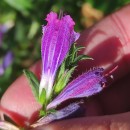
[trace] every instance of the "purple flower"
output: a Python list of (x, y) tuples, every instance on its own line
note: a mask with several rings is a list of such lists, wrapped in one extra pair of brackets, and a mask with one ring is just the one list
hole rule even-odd
[[(48, 23), (47, 24), (43, 29), (43, 33), (41, 50), (42, 54), (42, 61), (43, 67), (41, 80), (40, 85), (39, 92), (41, 95), (43, 87), (46, 91), (46, 96), (47, 100), (51, 97), (53, 93), (52, 92), (54, 84), (56, 73), (57, 72), (59, 67), (62, 63), (67, 55), (72, 44), (76, 41), (79, 36), (79, 34), (74, 32), (74, 24), (75, 24), (71, 17), (68, 15), (65, 16), (60, 19), (57, 18), (57, 14), (53, 12), (49, 13), (51, 14), (48, 14), (46, 19)], [(47, 104), (47, 106), (46, 110), (54, 109), (60, 104), (65, 101), (69, 99), (75, 98), (79, 98), (88, 97), (93, 95), (101, 91), (102, 91), (104, 83), (106, 82), (103, 73), (104, 70), (101, 68), (96, 68), (86, 73), (85, 73), (78, 77), (67, 85), (57, 97)], [(74, 103), (62, 109), (57, 111), (56, 113), (48, 115), (47, 116), (40, 119), (34, 126), (37, 125), (45, 124), (54, 120), (60, 119), (65, 117), (69, 115), (75, 111), (79, 108), (79, 104), (78, 103)], [(74, 109), (76, 104), (76, 109)]]
[(4, 72), (6, 69), (6, 67), (7, 69), (12, 62), (13, 60), (13, 55), (11, 51), (9, 51), (5, 56), (3, 59), (2, 63), (0, 65), (0, 76), (4, 74)]
[(47, 98), (49, 98), (52, 91), (52, 89), (55, 77), (57, 70), (65, 58), (73, 42), (74, 42), (78, 39), (79, 35), (79, 33), (74, 32), (74, 26), (75, 24), (71, 17), (68, 15), (65, 16), (60, 19), (58, 19), (57, 13), (51, 12), (47, 15), (46, 21), (47, 19), (47, 25), (43, 27), (42, 32), (43, 30), (42, 43), (41, 48), (42, 62), (43, 66), (39, 92), (41, 94), (43, 87), (46, 91)]
[[(77, 78), (68, 84), (64, 90), (51, 102), (48, 104), (47, 109), (47, 110), (56, 108), (57, 106), (58, 105), (65, 101), (69, 99), (76, 98), (88, 97), (100, 92), (103, 90), (103, 85), (105, 84), (106, 80), (104, 76), (103, 75), (103, 71), (105, 71), (101, 68), (96, 68), (81, 75)], [(74, 102), (76, 103), (72, 103), (64, 108), (55, 112), (55, 113), (48, 114), (47, 116), (40, 118), (37, 122), (30, 126), (35, 128), (36, 127), (47, 124), (55, 120), (58, 120), (66, 117), (77, 111), (80, 107), (80, 103), (83, 103), (81, 102)]]
[[(13, 59), (13, 55), (11, 51), (7, 52), (7, 53), (3, 58), (2, 63), (0, 65), (0, 76), (4, 74), (6, 68), (11, 64)], [(0, 25), (0, 48), (2, 44), (2, 41), (4, 33), (6, 33), (11, 26), (9, 25), (11, 24), (3, 24), (5, 25)]]
[(0, 45), (1, 47), (3, 36), (4, 31), (5, 33), (5, 26), (4, 25), (0, 25)]
[[(63, 102), (69, 99), (78, 98), (88, 97), (93, 95), (102, 91), (106, 81), (104, 74), (103, 75), (104, 69), (102, 68), (96, 68), (89, 71), (81, 75), (69, 83), (68, 83), (73, 72), (73, 71), (76, 67), (79, 60), (86, 59), (83, 55), (77, 55), (78, 50), (83, 47), (76, 47), (73, 43), (79, 38), (79, 34), (75, 32), (74, 31), (74, 24), (75, 24), (71, 17), (67, 15), (58, 19), (57, 13), (52, 12), (47, 15), (46, 22), (47, 20), (47, 25), (41, 28), (43, 33), (41, 46), (42, 64), (42, 74), (41, 78), (40, 85), (35, 76), (32, 72), (28, 71), (24, 71), (30, 83), (33, 93), (37, 100), (38, 102), (42, 104), (43, 108), (40, 112), (40, 114), (44, 116), (29, 127), (34, 127), (34, 128), (41, 125), (44, 125), (53, 121), (61, 119), (70, 115), (76, 111), (80, 108), (80, 103), (82, 102), (76, 102), (72, 103), (65, 107), (59, 110), (56, 110), (57, 106)], [(12, 55), (10, 52), (4, 59), (2, 64), (0, 68), (0, 71), (3, 72), (9, 65), (12, 61)], [(5, 129), (11, 128), (14, 130), (19, 130), (19, 128), (13, 126), (6, 122), (0, 121), (0, 128)], [(56, 91), (56, 90), (58, 86), (59, 91)], [(55, 98), (53, 98), (57, 95), (59, 95)]]
[(73, 112), (77, 111), (80, 107), (79, 103), (80, 104), (80, 102), (78, 103), (73, 103), (62, 109), (57, 111), (54, 113), (52, 113), (46, 116), (39, 119), (35, 124), (31, 125), (31, 127), (35, 127), (33, 128), (43, 125), (45, 125), (55, 120), (58, 120), (66, 117), (72, 114), (73, 114)]
[(0, 48), (2, 44), (3, 34), (7, 31), (7, 27), (4, 25), (0, 25)]
[(93, 95), (101, 91), (103, 88), (102, 86), (106, 81), (103, 75), (103, 71), (105, 71), (101, 68), (97, 68), (93, 70), (92, 70), (81, 75), (77, 78), (68, 84), (62, 92), (51, 102), (50, 103), (47, 107), (47, 109), (55, 108), (56, 106), (69, 99), (76, 98), (88, 97)]

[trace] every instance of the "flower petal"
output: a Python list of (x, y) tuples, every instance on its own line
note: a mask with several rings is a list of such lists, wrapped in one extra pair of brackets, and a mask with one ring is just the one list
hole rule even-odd
[(42, 89), (45, 88), (47, 92), (47, 98), (51, 92), (55, 76), (56, 73), (58, 68), (61, 64), (66, 56), (69, 50), (72, 43), (78, 38), (79, 34), (75, 33), (74, 30), (74, 24), (75, 24), (71, 17), (68, 15), (65, 16), (60, 19), (58, 19), (58, 17), (56, 13), (52, 12), (48, 14), (46, 19), (48, 23), (47, 24), (47, 25), (43, 27), (43, 33), (41, 49), (42, 56), (42, 60), (43, 68), (42, 75), (39, 92), (41, 93)]
[(103, 70), (102, 68), (99, 68), (95, 69), (85, 73), (77, 78), (67, 85), (65, 89), (47, 106), (47, 109), (54, 108), (59, 104), (64, 101), (70, 99), (75, 98), (88, 97), (99, 92), (103, 89), (102, 87), (102, 83), (106, 82), (105, 81), (104, 77), (103, 76)]

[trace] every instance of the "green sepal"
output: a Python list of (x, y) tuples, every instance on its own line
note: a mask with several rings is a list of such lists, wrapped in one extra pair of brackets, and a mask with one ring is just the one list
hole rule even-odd
[(57, 76), (58, 81), (62, 75), (65, 71), (65, 62), (63, 62), (60, 67), (58, 72), (59, 72)]
[(70, 79), (72, 74), (74, 71), (76, 67), (75, 65), (74, 67), (69, 70), (67, 70), (63, 73), (62, 74), (60, 78), (59, 78), (57, 83), (56, 81), (56, 84), (54, 86), (54, 92), (56, 95), (60, 93), (64, 88), (66, 86)]
[(39, 84), (40, 86), (39, 81), (37, 78), (34, 73), (28, 70), (23, 70), (24, 74), (27, 78), (33, 93), (37, 101), (39, 101)]
[(93, 58), (86, 55), (80, 55), (76, 57), (73, 62), (74, 65), (78, 63), (77, 62), (81, 61), (82, 60), (87, 60), (88, 59), (93, 60)]
[(86, 48), (82, 46), (76, 46), (76, 43), (74, 43), (71, 47), (69, 52), (64, 62), (65, 62), (66, 68), (67, 69), (69, 69), (75, 66), (77, 66), (79, 61), (84, 60), (90, 59), (92, 60), (94, 59), (86, 55), (81, 55), (83, 54), (79, 55), (78, 56), (78, 52), (82, 50), (80, 49)]
[(51, 109), (47, 111), (48, 114), (52, 113), (56, 113), (58, 111), (54, 109)]
[(40, 110), (39, 117), (43, 117), (47, 115), (48, 114), (52, 114), (58, 111), (54, 109), (49, 109), (51, 110), (43, 111), (45, 110)]
[[(84, 46), (76, 46), (75, 51), (74, 49), (74, 53), (75, 53), (85, 48)], [(75, 42), (75, 44), (76, 44), (76, 43)]]
[(84, 48), (86, 47), (80, 46), (77, 47), (76, 44), (75, 46), (76, 42), (73, 46), (72, 59), (71, 63), (72, 62), (73, 62), (77, 56), (78, 51), (79, 51)]
[(46, 115), (46, 112), (44, 110), (40, 110), (39, 117), (42, 117)]
[(65, 59), (62, 63), (57, 72), (56, 78), (55, 79), (55, 83), (53, 89), (54, 87), (53, 92), (54, 96), (51, 97), (53, 97), (59, 94), (64, 88), (68, 83), (71, 77), (71, 76), (75, 69), (78, 64), (79, 61), (89, 59), (93, 60), (94, 59), (86, 55), (78, 55), (78, 52), (82, 49), (86, 47), (80, 46), (76, 46), (76, 43), (73, 43), (71, 47), (68, 54), (67, 55)]
[(42, 106), (44, 106), (46, 103), (46, 91), (43, 87), (41, 94), (39, 96), (39, 101)]

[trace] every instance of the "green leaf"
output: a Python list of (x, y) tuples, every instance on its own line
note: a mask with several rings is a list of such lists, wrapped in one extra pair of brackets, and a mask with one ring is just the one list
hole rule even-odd
[(41, 93), (39, 97), (39, 102), (42, 104), (40, 105), (45, 105), (46, 103), (46, 90), (43, 88)]
[(54, 86), (54, 92), (56, 95), (60, 93), (64, 88), (66, 86), (70, 79), (72, 74), (74, 71), (76, 67), (75, 65), (74, 67), (67, 71), (65, 71), (59, 79), (58, 81)]
[(34, 73), (28, 70), (23, 70), (24, 73), (27, 78), (30, 85), (32, 89), (32, 91), (37, 101), (40, 101), (38, 100), (39, 98), (39, 82), (37, 78), (34, 74)]
[(32, 23), (28, 34), (28, 38), (31, 39), (35, 36), (40, 26), (38, 22), (36, 21), (32, 21)]
[(32, 8), (32, 4), (30, 0), (4, 0), (7, 4), (16, 9), (25, 15), (29, 14), (28, 13), (28, 9), (31, 9)]

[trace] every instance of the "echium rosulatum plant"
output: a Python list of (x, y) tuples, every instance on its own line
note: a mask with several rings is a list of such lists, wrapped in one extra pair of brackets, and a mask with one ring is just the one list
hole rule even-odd
[[(61, 119), (66, 117), (70, 115), (76, 111), (80, 108), (80, 101), (77, 101), (69, 104), (63, 108), (59, 110), (59, 108), (57, 111), (57, 106), (63, 102), (69, 99), (78, 98), (88, 97), (99, 92), (103, 89), (103, 87), (105, 84), (105, 77), (103, 74), (103, 69), (101, 68), (96, 68), (89, 71), (81, 75), (72, 81), (70, 81), (70, 79), (78, 63), (78, 61), (88, 59), (93, 59), (89, 57), (84, 55), (77, 55), (78, 51), (82, 49), (84, 47), (78, 46), (77, 46), (75, 42), (79, 37), (79, 33), (74, 32), (74, 27), (75, 23), (69, 15), (61, 16), (63, 17), (58, 18), (57, 14), (53, 12), (51, 12), (47, 15), (46, 22), (47, 20), (47, 25), (42, 27), (43, 37), (42, 35), (41, 46), (42, 68), (41, 78), (40, 83), (36, 77), (32, 72), (28, 70), (24, 70), (24, 74), (25, 74), (29, 82), (32, 89), (32, 91), (36, 99), (41, 105), (42, 106), (40, 111), (39, 112), (39, 119), (35, 122), (31, 124), (27, 123), (25, 127), (36, 127), (52, 122), (52, 121)], [(6, 130), (6, 128), (13, 128), (10, 130), (17, 130), (21, 129), (15, 126), (4, 121), (0, 121), (0, 128), (4, 130)]]

